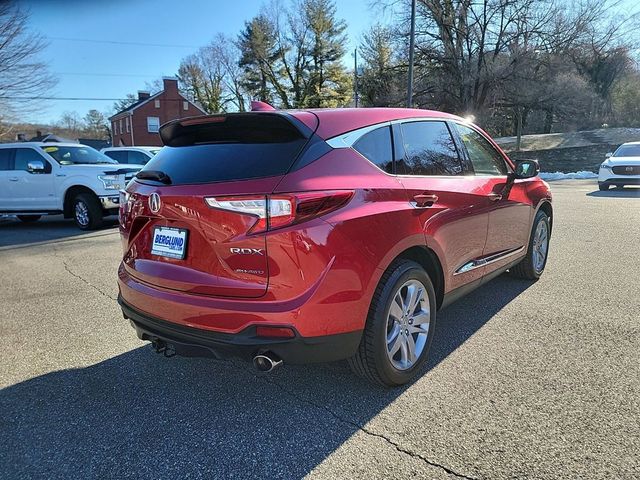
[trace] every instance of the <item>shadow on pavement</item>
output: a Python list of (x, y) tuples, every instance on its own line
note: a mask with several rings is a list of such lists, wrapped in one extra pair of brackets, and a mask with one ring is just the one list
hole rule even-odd
[(615, 188), (607, 190), (602, 191), (598, 190), (593, 191), (586, 194), (588, 196), (594, 197), (621, 198), (640, 198), (640, 188), (632, 187), (626, 187), (621, 189), (619, 188)]
[[(0, 451), (0, 478), (117, 478), (121, 477), (302, 478), (352, 436), (360, 427), (377, 415), (399, 396), (417, 386), (391, 390), (373, 386), (351, 374), (344, 362), (323, 365), (287, 366), (269, 375), (255, 373), (248, 364), (204, 359), (164, 358), (153, 353), (149, 347), (141, 347), (88, 367), (52, 372), (0, 390), (0, 427), (3, 445)], [(530, 283), (502, 276), (440, 313), (427, 372), (435, 367), (477, 331), (508, 303), (529, 287)]]
[(103, 227), (99, 230), (91, 232), (81, 230), (77, 227), (72, 219), (64, 219), (61, 214), (53, 216), (46, 216), (35, 222), (23, 223), (15, 217), (0, 217), (0, 248), (14, 246), (19, 247), (35, 243), (44, 242), (52, 242), (70, 239), (88, 235), (95, 235), (96, 232), (112, 230), (118, 223), (117, 217), (107, 217)]

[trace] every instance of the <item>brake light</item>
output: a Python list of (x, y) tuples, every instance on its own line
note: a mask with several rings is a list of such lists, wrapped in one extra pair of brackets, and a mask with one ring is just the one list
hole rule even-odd
[(257, 233), (269, 231), (298, 223), (326, 214), (343, 206), (350, 200), (355, 192), (350, 191), (329, 191), (257, 196), (211, 197), (206, 197), (205, 201), (210, 207), (255, 216), (257, 222), (250, 228), (249, 233)]

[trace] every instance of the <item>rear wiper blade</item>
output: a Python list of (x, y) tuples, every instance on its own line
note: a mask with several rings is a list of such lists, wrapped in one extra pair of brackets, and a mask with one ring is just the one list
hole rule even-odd
[(143, 180), (145, 179), (150, 180), (154, 180), (168, 185), (172, 183), (170, 177), (165, 173), (161, 171), (157, 170), (143, 170), (138, 172), (135, 176), (139, 179)]

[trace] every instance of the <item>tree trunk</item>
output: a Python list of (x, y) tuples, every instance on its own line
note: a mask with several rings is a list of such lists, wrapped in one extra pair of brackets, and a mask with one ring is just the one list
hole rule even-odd
[(545, 112), (544, 128), (543, 133), (547, 134), (551, 133), (553, 122), (553, 110), (551, 109)]
[(520, 107), (516, 107), (516, 115), (517, 119), (516, 130), (516, 151), (520, 151), (521, 144), (522, 128), (522, 108)]

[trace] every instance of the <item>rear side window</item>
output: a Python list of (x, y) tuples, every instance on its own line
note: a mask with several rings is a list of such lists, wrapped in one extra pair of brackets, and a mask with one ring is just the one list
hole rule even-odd
[(104, 154), (121, 164), (126, 164), (127, 162), (127, 152), (125, 151), (118, 151), (114, 150), (112, 151), (105, 151)]
[(390, 127), (382, 127), (367, 133), (360, 138), (354, 145), (354, 149), (360, 153), (365, 157), (384, 171), (388, 173), (393, 173), (393, 159), (391, 133)]
[(129, 151), (128, 154), (128, 163), (130, 164), (134, 164), (143, 165), (147, 163), (149, 159), (149, 157), (143, 153), (138, 151)]
[(307, 138), (290, 122), (281, 115), (254, 114), (234, 114), (201, 121), (197, 119), (168, 125), (160, 131), (166, 145), (144, 166), (143, 171), (160, 171), (169, 176), (172, 185), (183, 184), (194, 184), (241, 180), (283, 175), (288, 171), (307, 142)]
[(461, 174), (463, 170), (462, 164), (457, 151), (454, 140), (445, 122), (435, 121), (419, 121), (402, 123), (402, 133), (405, 156), (404, 160), (398, 162), (398, 175), (437, 175), (448, 176)]
[(2, 148), (4, 149), (0, 149), (0, 171), (4, 170), (8, 170), (12, 169), (12, 161), (14, 149)]

